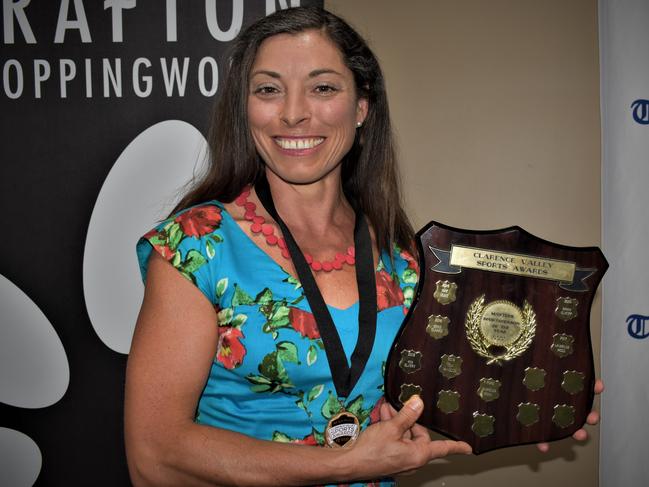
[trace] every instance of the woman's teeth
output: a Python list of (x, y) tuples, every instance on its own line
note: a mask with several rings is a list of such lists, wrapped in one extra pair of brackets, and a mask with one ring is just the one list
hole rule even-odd
[(316, 147), (324, 141), (324, 138), (310, 138), (298, 139), (292, 138), (288, 139), (275, 137), (274, 139), (278, 146), (284, 149), (293, 150), (306, 149), (310, 149)]

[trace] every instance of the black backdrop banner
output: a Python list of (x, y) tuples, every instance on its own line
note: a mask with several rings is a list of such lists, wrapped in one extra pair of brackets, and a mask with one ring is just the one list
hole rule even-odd
[[(93, 214), (101, 205), (109, 208), (122, 183), (125, 201), (138, 201), (140, 194), (128, 196), (129, 191), (147, 192), (147, 180), (136, 174), (139, 146), (132, 143), (151, 128), (156, 127), (147, 150), (159, 143), (174, 144), (165, 128), (180, 127), (200, 142), (206, 133), (209, 117), (225, 67), (228, 44), (249, 24), (279, 8), (298, 5), (323, 5), (323, 0), (208, 0), (204, 1), (68, 0), (53, 1), (3, 0), (2, 85), (0, 95), (2, 145), (0, 149), (0, 206), (3, 216), (3, 236), (0, 242), (0, 445), (2, 476), (23, 485), (34, 482), (38, 485), (129, 485), (123, 446), (123, 382), (132, 323), (124, 325), (124, 318), (115, 319), (115, 330), (98, 322), (107, 322), (106, 312), (92, 312), (89, 279), (110, 284), (96, 293), (118, 314), (120, 308), (115, 276), (88, 276), (94, 262), (87, 263), (92, 227), (104, 225)], [(129, 249), (107, 246), (100, 254), (110, 269), (124, 263), (134, 283), (139, 279), (133, 250), (138, 233), (123, 236)], [(116, 236), (127, 224), (130, 212), (121, 212), (111, 227)], [(165, 175), (174, 171), (163, 158), (146, 163)], [(142, 233), (155, 223), (153, 218), (136, 226)], [(122, 174), (111, 174), (123, 156)], [(32, 451), (31, 458), (16, 458), (17, 452)], [(110, 182), (116, 189), (101, 189)]]

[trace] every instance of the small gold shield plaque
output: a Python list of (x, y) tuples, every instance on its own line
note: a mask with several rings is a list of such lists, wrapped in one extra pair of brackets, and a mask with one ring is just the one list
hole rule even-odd
[(412, 350), (402, 350), (401, 354), (401, 358), (399, 364), (400, 368), (407, 373), (413, 373), (421, 369), (421, 365), (422, 353), (418, 351)]
[(490, 435), (494, 433), (494, 429), (495, 417), (490, 415), (485, 414), (481, 414), (476, 411), (473, 414), (473, 422), (471, 428), (476, 435), (480, 437), (485, 437)]
[(438, 340), (448, 335), (449, 331), (449, 326), (450, 320), (448, 317), (440, 315), (431, 315), (428, 319), (427, 324), (426, 331), (428, 335), (437, 340)]
[(437, 405), (438, 409), (447, 414), (453, 413), (459, 409), (459, 404), (460, 394), (455, 391), (445, 390), (441, 390), (438, 394), (438, 398)]
[(531, 426), (539, 421), (539, 414), (540, 408), (537, 404), (531, 403), (521, 403), (518, 407), (518, 412), (516, 417), (519, 422), (524, 426)]
[(564, 405), (556, 405), (554, 408), (554, 412), (552, 420), (555, 424), (561, 428), (565, 428), (574, 423), (575, 417), (575, 410), (573, 406), (562, 404)]
[(404, 405), (410, 397), (414, 395), (421, 395), (422, 387), (418, 385), (412, 384), (401, 384), (400, 390), (399, 401)]
[(578, 301), (576, 298), (566, 297), (558, 297), (557, 300), (557, 306), (555, 310), (555, 315), (563, 321), (565, 322), (570, 320), (576, 317), (578, 313)]
[(565, 391), (572, 395), (576, 394), (580, 392), (584, 389), (584, 374), (580, 372), (572, 370), (574, 371), (565, 371), (563, 374), (563, 380), (561, 386)]
[(452, 303), (456, 300), (457, 284), (453, 282), (446, 280), (438, 280), (436, 283), (436, 289), (433, 295), (434, 297), (440, 304), (445, 305)]
[(483, 294), (470, 305), (466, 315), (465, 329), (467, 338), (473, 350), (479, 355), (488, 359), (487, 365), (495, 364), (502, 366), (502, 362), (509, 361), (521, 355), (526, 351), (533, 341), (536, 329), (536, 315), (530, 304), (526, 300), (522, 310), (511, 302), (504, 300), (493, 301), (485, 305), (485, 295)]
[(529, 367), (525, 369), (525, 375), (523, 381), (524, 385), (530, 390), (535, 391), (541, 389), (545, 386), (545, 381), (546, 371), (543, 369), (535, 367)]
[(553, 337), (553, 341), (551, 347), (550, 347), (553, 353), (560, 358), (565, 358), (573, 353), (573, 347), (574, 337), (570, 335), (566, 334), (554, 334)]
[(479, 386), (477, 392), (480, 398), (486, 402), (490, 402), (499, 398), (499, 390), (501, 386), (501, 382), (495, 379), (489, 378), (481, 378)]
[(461, 374), (462, 358), (451, 354), (444, 354), (441, 358), (441, 363), (439, 367), (440, 372), (445, 378), (451, 379), (460, 375)]

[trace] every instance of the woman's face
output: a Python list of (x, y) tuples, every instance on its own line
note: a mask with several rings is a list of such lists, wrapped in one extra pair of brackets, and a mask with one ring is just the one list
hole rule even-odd
[(257, 149), (269, 169), (284, 181), (295, 184), (309, 184), (325, 178), (340, 178), (340, 161), (352, 146), (358, 122), (363, 122), (367, 113), (367, 99), (357, 98), (352, 72), (345, 66), (341, 52), (324, 34), (316, 30), (310, 30), (295, 34), (280, 34), (264, 40), (259, 49), (251, 70), (247, 110), (250, 130)]

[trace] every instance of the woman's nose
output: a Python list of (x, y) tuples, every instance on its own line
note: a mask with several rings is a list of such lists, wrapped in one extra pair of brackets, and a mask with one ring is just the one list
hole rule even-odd
[(281, 116), (282, 122), (288, 126), (294, 126), (298, 125), (306, 120), (310, 117), (310, 110), (309, 105), (304, 93), (298, 92), (287, 93), (282, 109)]

